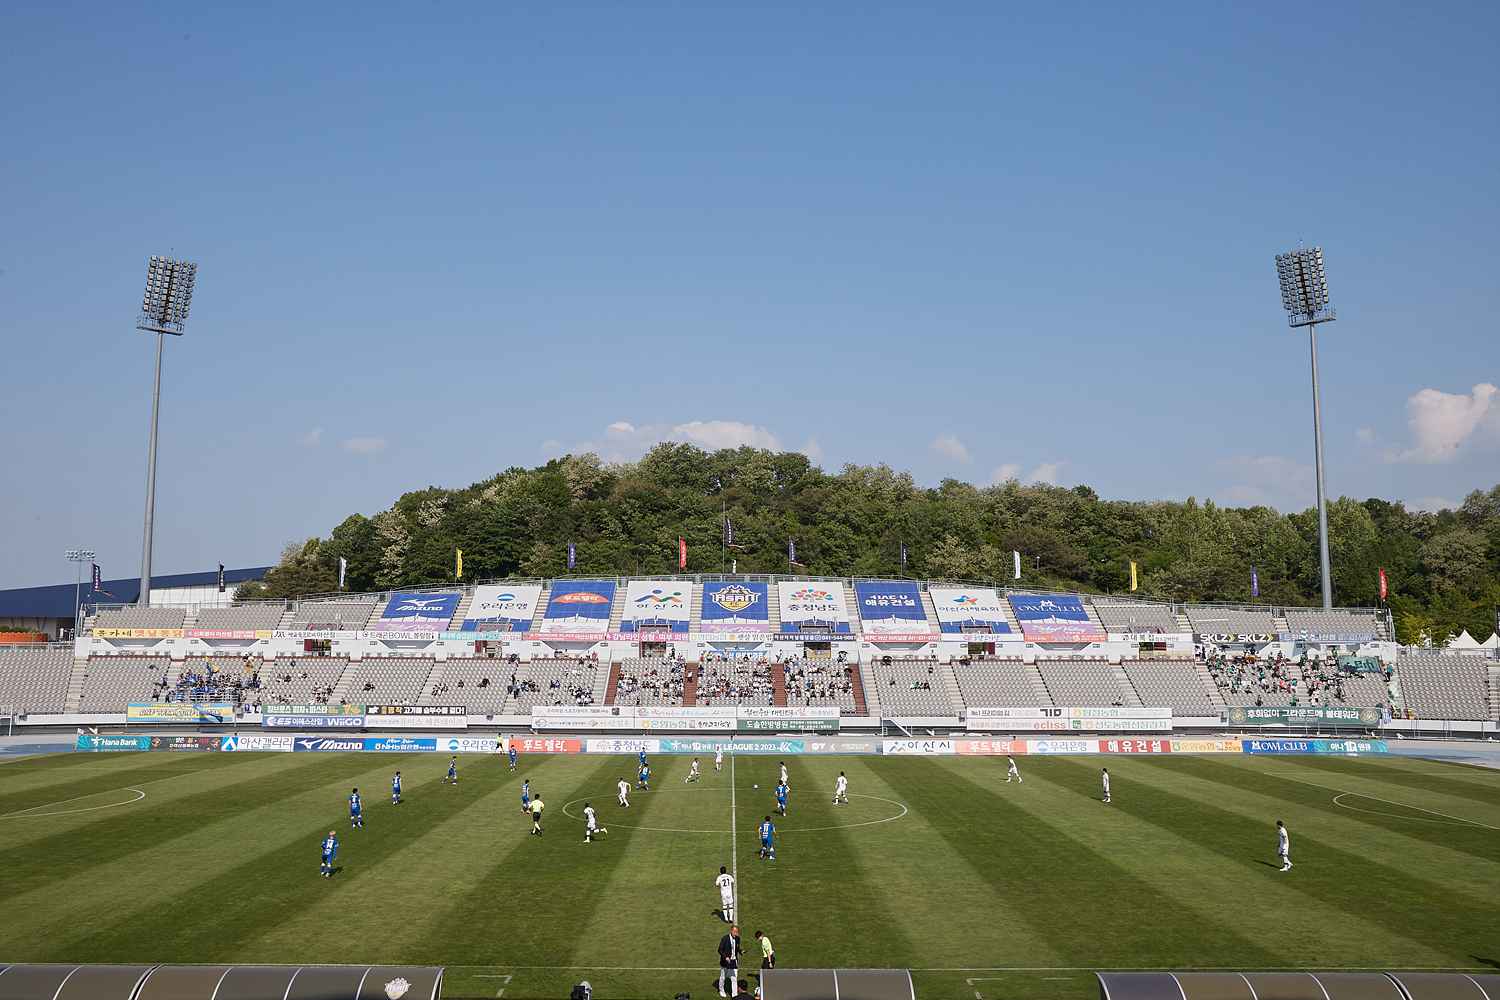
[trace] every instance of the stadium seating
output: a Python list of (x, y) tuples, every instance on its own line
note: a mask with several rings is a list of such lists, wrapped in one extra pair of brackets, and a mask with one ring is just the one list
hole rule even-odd
[(731, 706), (735, 705), (770, 706), (774, 701), (769, 661), (738, 659), (734, 660), (710, 660), (701, 665), (697, 689), (696, 704), (700, 706)]
[(839, 707), (841, 715), (852, 715), (857, 711), (850, 671), (858, 667), (825, 660), (799, 660), (788, 661), (782, 665), (786, 689), (786, 705), (791, 706), (818, 707)]
[(1036, 667), (1016, 661), (978, 659), (965, 664), (956, 662), (953, 667), (965, 704), (972, 707), (1010, 707), (1049, 706), (1053, 703), (1042, 684)]
[(881, 714), (886, 717), (927, 717), (952, 715), (954, 711), (947, 687), (932, 660), (893, 658), (887, 664), (884, 657), (878, 657), (870, 666), (870, 675), (874, 678), (875, 696), (879, 703)]
[(1293, 633), (1303, 632), (1324, 635), (1376, 635), (1380, 631), (1374, 614), (1334, 610), (1288, 609), (1285, 613), (1286, 623)]
[(343, 697), (352, 704), (416, 704), (426, 681), (433, 671), (434, 659), (427, 657), (367, 657), (353, 666)]
[(290, 624), (294, 628), (306, 628), (311, 625), (337, 624), (349, 629), (359, 630), (365, 627), (376, 605), (376, 598), (369, 597), (335, 601), (304, 602), (297, 605)]
[(87, 713), (123, 713), (128, 704), (149, 702), (162, 699), (167, 686), (170, 663), (168, 659), (150, 656), (106, 656), (89, 658), (85, 670), (80, 711)]
[(194, 627), (201, 629), (234, 630), (258, 630), (275, 629), (285, 612), (283, 605), (269, 603), (217, 608), (203, 608), (199, 610)]
[(598, 672), (601, 668), (595, 661), (566, 658), (551, 659), (533, 659), (526, 666), (526, 689), (517, 694), (511, 707), (508, 711), (512, 714), (529, 714), (534, 706), (594, 704), (593, 693)]
[(1200, 677), (1195, 663), (1169, 660), (1125, 661), (1123, 667), (1143, 706), (1154, 707), (1170, 707), (1176, 717), (1198, 717), (1217, 716), (1220, 710), (1213, 702)]
[(438, 705), (464, 705), (471, 714), (501, 714), (513, 683), (517, 683), (525, 668), (502, 658), (450, 658), (442, 667), (440, 675), (423, 695), (427, 703)]
[(1483, 720), (1491, 717), (1487, 698), (1488, 684), (1488, 660), (1477, 657), (1431, 654), (1401, 656), (1395, 667), (1405, 705), (1419, 719)]
[(683, 703), (684, 667), (667, 657), (625, 658), (620, 664), (620, 674), (613, 704), (632, 707), (649, 706), (679, 706)]
[(263, 666), (260, 672), (260, 690), (252, 697), (247, 693), (246, 700), (257, 705), (296, 704), (325, 704), (348, 666), (346, 657), (300, 657), (295, 658), (279, 658)]
[(72, 649), (64, 646), (26, 645), (0, 645), (0, 705), (21, 712), (53, 713), (64, 711), (73, 665)]
[(1170, 605), (1141, 602), (1113, 601), (1106, 598), (1093, 598), (1092, 603), (1102, 623), (1108, 632), (1161, 632), (1170, 633), (1180, 631), (1175, 611)]
[(1091, 661), (1069, 660), (1038, 661), (1037, 667), (1054, 704), (1073, 707), (1111, 706), (1130, 704), (1131, 694), (1123, 690), (1112, 669), (1108, 664)]
[(185, 619), (185, 610), (178, 607), (156, 607), (126, 606), (126, 607), (102, 610), (94, 617), (93, 628), (181, 628)]
[(1252, 610), (1227, 607), (1200, 605), (1190, 605), (1185, 609), (1195, 633), (1202, 634), (1272, 634), (1276, 632), (1274, 616), (1270, 610)]

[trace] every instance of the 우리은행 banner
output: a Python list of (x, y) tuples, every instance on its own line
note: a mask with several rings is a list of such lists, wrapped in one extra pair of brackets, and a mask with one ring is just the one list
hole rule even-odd
[(476, 587), (473, 598), (462, 622), (461, 631), (476, 632), (525, 633), (530, 629), (541, 590), (539, 584), (522, 584), (513, 586), (483, 585)]

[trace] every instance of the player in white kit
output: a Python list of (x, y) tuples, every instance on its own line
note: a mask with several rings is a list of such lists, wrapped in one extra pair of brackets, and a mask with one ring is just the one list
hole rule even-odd
[(689, 774), (684, 778), (685, 784), (699, 780), (701, 776), (699, 759), (695, 756), (691, 762)]
[(1289, 856), (1289, 837), (1288, 832), (1282, 821), (1278, 819), (1277, 823), (1278, 843), (1278, 854), (1282, 862), (1282, 866), (1279, 870), (1283, 872), (1290, 870), (1293, 866)]
[(787, 786), (789, 788), (790, 786), (787, 767), (783, 760), (780, 764), (780, 783)]
[(734, 877), (728, 873), (727, 867), (721, 866), (720, 871), (714, 882), (719, 890), (721, 905), (721, 916), (725, 923), (733, 923), (735, 919), (734, 912)]
[(629, 808), (628, 795), (630, 787), (629, 783), (624, 779), (620, 779), (617, 784), (618, 794), (618, 803), (620, 807)]
[(847, 789), (848, 785), (848, 781), (845, 773), (841, 771), (836, 780), (836, 785), (833, 800), (833, 804), (849, 804)]
[(1101, 777), (1103, 797), (1102, 801), (1107, 804), (1111, 802), (1110, 783), (1110, 776), (1106, 767), (1101, 770)]
[(1020, 776), (1017, 764), (1012, 756), (1007, 756), (1008, 766), (1008, 771), (1006, 781), (1008, 784), (1014, 779), (1018, 784), (1024, 780)]
[(590, 803), (586, 803), (583, 811), (586, 825), (584, 843), (592, 843), (594, 834), (607, 835), (607, 828), (598, 826), (595, 811)]
[(716, 772), (721, 772), (723, 767), (723, 751), (721, 747), (717, 747), (715, 751), (714, 765)]

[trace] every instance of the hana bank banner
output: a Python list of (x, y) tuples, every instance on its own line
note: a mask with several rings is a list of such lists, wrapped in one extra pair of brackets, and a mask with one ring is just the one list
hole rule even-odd
[(842, 583), (835, 581), (779, 581), (777, 585), (780, 606), (781, 634), (794, 638), (805, 638), (806, 634), (836, 633), (847, 636), (851, 634), (851, 626)]
[(524, 633), (530, 629), (541, 590), (539, 584), (524, 584), (515, 586), (483, 585), (476, 587), (473, 599), (462, 623), (462, 632)]
[(398, 592), (392, 594), (381, 616), (372, 627), (372, 631), (383, 632), (435, 633), (446, 630), (462, 596), (457, 593), (420, 593)]
[(763, 582), (732, 583), (722, 582), (704, 583), (700, 627), (702, 633), (728, 633), (769, 634), (768, 585)]
[(1102, 642), (1107, 638), (1105, 630), (1089, 619), (1079, 596), (1064, 594), (1010, 594), (1009, 600), (1025, 639), (1030, 642)]
[(553, 583), (547, 607), (538, 631), (541, 638), (563, 641), (599, 641), (603, 639), (608, 628), (616, 587), (615, 580), (558, 580)]
[(692, 594), (692, 582), (687, 580), (647, 581), (632, 580), (628, 582), (620, 629), (629, 638), (634, 638), (633, 633), (655, 633), (686, 638), (689, 630)]

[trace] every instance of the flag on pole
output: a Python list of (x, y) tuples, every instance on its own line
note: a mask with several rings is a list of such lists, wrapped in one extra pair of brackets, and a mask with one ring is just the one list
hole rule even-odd
[(100, 568), (97, 563), (92, 563), (92, 588), (94, 592), (102, 592), (102, 576)]
[(680, 536), (678, 542), (678, 561), (680, 570), (685, 570), (687, 562), (687, 546), (684, 538)]
[(1018, 550), (1013, 550), (1013, 578), (1019, 580), (1021, 577), (1021, 558)]
[(1388, 583), (1386, 571), (1381, 567), (1378, 572), (1379, 589), (1380, 601), (1385, 602), (1388, 596)]
[(1130, 591), (1135, 592), (1138, 588), (1138, 564), (1134, 561), (1129, 562), (1130, 576)]
[(344, 556), (339, 558), (339, 571), (338, 588), (341, 592), (345, 586), (347, 568), (347, 560)]
[(219, 563), (217, 573), (217, 589), (219, 593), (225, 593), (225, 567), (223, 563)]
[(1260, 592), (1259, 588), (1258, 575), (1256, 568), (1251, 566), (1251, 589), (1252, 597), (1259, 597)]
[(900, 563), (903, 575), (906, 569), (908, 561), (908, 550), (904, 542), (901, 542), (899, 547)]
[(796, 564), (796, 556), (795, 539), (789, 539), (788, 544), (788, 558), (789, 564)]
[(574, 542), (569, 542), (567, 548), (567, 567), (570, 571), (576, 567), (576, 546)]
[(734, 544), (734, 531), (732, 521), (726, 516), (724, 520), (723, 531), (723, 540), (726, 547)]
[(463, 554), (461, 549), (456, 548), (455, 575), (455, 579), (461, 579), (463, 575)]
[(737, 574), (737, 559), (731, 559), (731, 573)]

